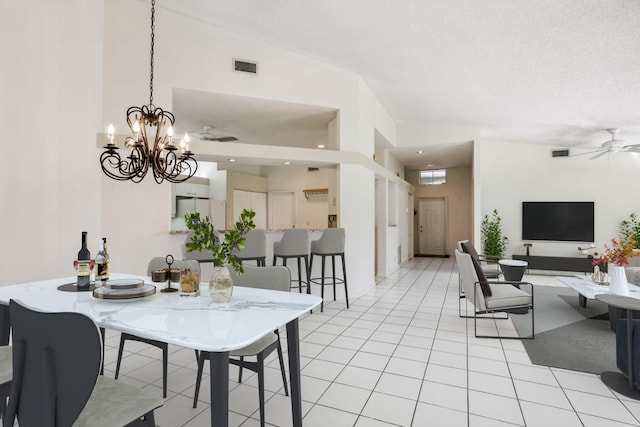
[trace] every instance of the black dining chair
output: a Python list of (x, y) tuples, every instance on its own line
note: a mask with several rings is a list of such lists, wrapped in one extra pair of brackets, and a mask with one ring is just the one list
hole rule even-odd
[[(239, 376), (238, 381), (242, 383), (243, 367), (257, 373), (258, 379), (260, 421), (261, 426), (265, 426), (264, 389), (264, 360), (276, 349), (278, 354), (285, 395), (289, 395), (283, 356), (279, 333), (277, 330), (242, 348), (231, 351), (229, 363), (239, 367)], [(244, 266), (244, 274), (238, 276), (233, 269), (229, 269), (234, 282), (234, 286), (239, 286), (284, 291), (289, 293), (291, 276), (288, 268), (281, 266), (262, 267)], [(209, 353), (204, 351), (196, 352), (198, 363), (198, 368), (196, 386), (194, 396), (193, 407), (196, 408), (200, 388), (204, 362), (209, 359)], [(255, 357), (256, 361), (244, 359), (249, 357)]]
[(134, 426), (154, 427), (154, 410), (163, 405), (163, 400), (145, 390), (99, 375), (102, 356), (102, 339), (97, 326), (90, 318), (82, 314), (73, 312), (52, 313), (35, 310), (15, 300), (10, 300), (10, 311), (13, 330), (13, 377), (7, 409), (3, 423), (4, 427), (13, 427), (16, 417), (20, 427), (33, 427), (54, 426), (59, 427), (78, 426), (95, 427)]
[[(115, 379), (118, 379), (122, 360), (125, 343), (127, 341), (135, 341), (145, 343), (160, 349), (162, 352), (163, 374), (163, 398), (167, 397), (168, 356), (168, 343), (152, 339), (145, 338), (123, 332), (120, 337), (120, 341), (115, 372)], [(176, 268), (183, 269), (188, 268), (193, 272), (200, 273), (200, 267), (198, 262), (194, 260), (177, 260), (172, 263), (172, 268)], [(166, 268), (167, 264), (164, 257), (153, 257), (148, 265), (147, 274), (149, 277), (154, 270)]]

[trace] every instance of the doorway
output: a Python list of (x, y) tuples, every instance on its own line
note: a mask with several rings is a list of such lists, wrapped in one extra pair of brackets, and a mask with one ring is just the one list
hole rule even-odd
[(418, 248), (420, 255), (431, 255), (442, 256), (446, 255), (445, 240), (447, 226), (446, 219), (446, 200), (443, 198), (420, 198), (418, 204), (418, 231), (419, 237)]

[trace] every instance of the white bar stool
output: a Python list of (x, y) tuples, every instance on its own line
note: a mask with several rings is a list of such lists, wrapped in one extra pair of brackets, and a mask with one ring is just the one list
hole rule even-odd
[[(321, 285), (321, 296), (324, 302), (324, 286), (332, 283), (333, 287), (334, 302), (336, 299), (336, 284), (344, 284), (346, 304), (347, 308), (349, 307), (345, 258), (344, 250), (345, 246), (345, 232), (344, 228), (328, 228), (324, 230), (320, 239), (311, 242), (311, 254), (310, 269), (311, 269), (314, 255), (321, 257), (321, 276), (316, 278), (311, 278), (309, 282)], [(342, 278), (336, 277), (335, 256), (340, 256), (342, 264)], [(326, 257), (331, 257), (332, 271), (332, 276), (325, 276), (325, 261)], [(321, 304), (321, 313), (323, 310), (323, 301)], [(327, 278), (327, 283), (324, 282)]]
[(256, 261), (257, 266), (266, 266), (266, 257), (267, 251), (266, 244), (266, 235), (264, 229), (253, 229), (248, 232), (245, 237), (245, 247), (241, 250), (234, 250), (234, 253), (243, 261)]
[[(292, 286), (292, 288), (297, 287), (301, 294), (303, 283), (307, 285), (307, 293), (310, 293), (309, 283), (310, 279), (309, 252), (309, 237), (308, 230), (304, 229), (286, 229), (281, 240), (273, 243), (273, 265), (275, 266), (277, 262), (277, 258), (283, 258), (283, 266), (287, 266), (287, 259), (292, 258), (297, 259), (298, 271), (298, 279), (291, 282), (298, 282), (298, 286)], [(305, 269), (305, 281), (302, 277), (301, 259), (304, 259)]]

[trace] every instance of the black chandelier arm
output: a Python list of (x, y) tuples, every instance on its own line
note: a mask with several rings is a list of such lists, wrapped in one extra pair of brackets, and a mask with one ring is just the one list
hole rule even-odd
[(122, 160), (118, 152), (112, 149), (102, 152), (100, 158), (100, 162), (103, 173), (112, 179), (120, 181), (126, 181), (134, 178), (127, 173), (123, 173), (128, 167), (128, 162)]
[(103, 172), (110, 178), (120, 181), (124, 181), (131, 180), (136, 183), (140, 182), (144, 178), (148, 171), (149, 166), (148, 159), (148, 153), (143, 149), (142, 145), (131, 148), (131, 152), (127, 158), (129, 160), (123, 160), (119, 153), (113, 148), (109, 148), (102, 153), (100, 157), (100, 161)]
[(183, 182), (192, 177), (197, 170), (197, 162), (191, 156), (177, 155), (177, 150), (167, 150), (160, 152), (163, 154), (154, 158), (152, 162), (152, 166), (154, 178), (158, 184), (166, 180), (170, 182), (177, 183)]

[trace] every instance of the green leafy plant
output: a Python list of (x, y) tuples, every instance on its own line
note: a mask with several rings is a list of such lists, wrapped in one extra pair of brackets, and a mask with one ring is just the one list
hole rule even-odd
[(498, 260), (504, 257), (507, 245), (509, 241), (507, 237), (502, 235), (501, 226), (501, 217), (500, 217), (497, 209), (494, 209), (490, 218), (489, 215), (485, 215), (481, 224), (481, 241), (483, 248), (483, 254), (487, 259)]
[(247, 232), (255, 228), (253, 220), (255, 216), (255, 211), (244, 209), (241, 213), (239, 218), (234, 225), (234, 229), (227, 232), (221, 238), (216, 232), (207, 215), (201, 220), (199, 212), (189, 212), (185, 214), (185, 223), (188, 229), (193, 231), (194, 235), (190, 241), (186, 243), (187, 252), (196, 251), (208, 251), (212, 253), (215, 266), (223, 266), (228, 264), (239, 274), (243, 273), (242, 261), (233, 253), (235, 249), (239, 250), (243, 249), (246, 241), (245, 236)]
[(634, 249), (640, 249), (640, 220), (636, 213), (630, 213), (628, 220), (623, 220), (620, 224), (620, 234), (624, 241), (634, 241)]

